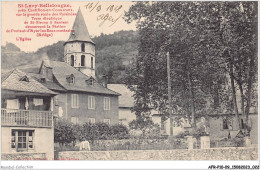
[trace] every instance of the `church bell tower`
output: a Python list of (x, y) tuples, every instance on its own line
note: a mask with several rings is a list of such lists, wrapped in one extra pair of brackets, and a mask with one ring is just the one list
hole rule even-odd
[(73, 26), (72, 31), (69, 38), (64, 44), (64, 61), (78, 70), (87, 75), (95, 78), (95, 44), (90, 38), (88, 30), (86, 25), (81, 11), (79, 7)]

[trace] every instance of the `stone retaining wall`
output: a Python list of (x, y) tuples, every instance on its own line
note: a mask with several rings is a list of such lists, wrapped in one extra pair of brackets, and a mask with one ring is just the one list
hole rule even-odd
[(46, 153), (2, 153), (1, 155), (1, 159), (4, 160), (44, 160), (48, 159), (46, 157)]
[(200, 149), (196, 149), (190, 150), (186, 149), (166, 150), (133, 150), (111, 151), (72, 151), (60, 152), (58, 158), (60, 160), (258, 160), (258, 148), (240, 148), (222, 148)]

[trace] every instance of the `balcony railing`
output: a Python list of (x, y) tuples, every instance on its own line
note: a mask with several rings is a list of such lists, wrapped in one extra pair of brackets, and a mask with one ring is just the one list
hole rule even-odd
[(1, 125), (4, 126), (14, 126), (33, 127), (52, 127), (53, 125), (53, 113), (50, 111), (44, 111), (30, 110), (26, 110), (8, 109), (1, 109)]

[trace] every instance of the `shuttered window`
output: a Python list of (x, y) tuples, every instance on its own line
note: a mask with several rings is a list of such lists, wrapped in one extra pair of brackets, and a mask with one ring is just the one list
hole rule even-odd
[(93, 96), (88, 96), (88, 109), (95, 109), (95, 97)]
[(110, 110), (110, 98), (108, 97), (104, 97), (104, 110)]
[(19, 152), (25, 151), (26, 153), (29, 149), (33, 149), (34, 147), (34, 130), (16, 130), (16, 129), (11, 131), (11, 149), (14, 149)]
[(71, 107), (74, 108), (79, 108), (79, 98), (78, 94), (71, 94)]

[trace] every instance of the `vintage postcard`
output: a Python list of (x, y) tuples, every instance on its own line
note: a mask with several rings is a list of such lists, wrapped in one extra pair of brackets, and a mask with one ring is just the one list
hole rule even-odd
[[(79, 160), (87, 161), (100, 160), (152, 161), (156, 160), (179, 161), (229, 161), (245, 160), (250, 162), (218, 164), (211, 163), (199, 168), (210, 169), (259, 169), (258, 140), (258, 2), (254, 1), (145, 1), (132, 2), (128, 1), (83, 1), (79, 2), (69, 1), (2, 1), (1, 6), (2, 15), (1, 22), (1, 160), (52, 160), (57, 163)], [(171, 169), (183, 167), (189, 169), (188, 165), (175, 164)], [(3, 165), (2, 168), (8, 169), (13, 167)]]

